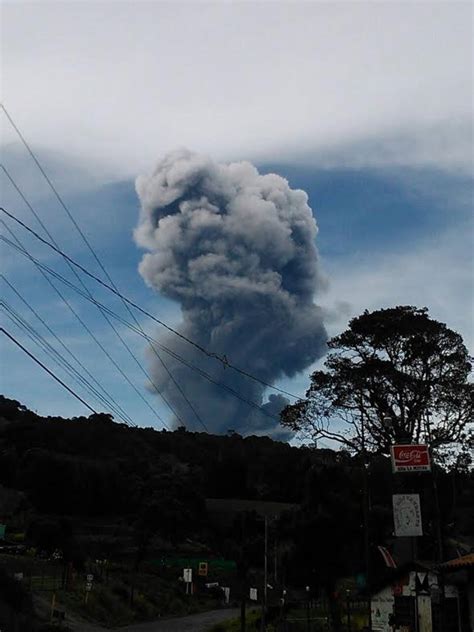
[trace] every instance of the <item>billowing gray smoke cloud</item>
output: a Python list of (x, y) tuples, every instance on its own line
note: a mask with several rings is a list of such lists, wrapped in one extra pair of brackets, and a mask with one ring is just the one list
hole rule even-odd
[[(315, 240), (317, 229), (305, 191), (290, 189), (286, 180), (276, 174), (262, 175), (249, 163), (216, 164), (207, 157), (182, 149), (169, 154), (158, 165), (152, 175), (139, 177), (136, 186), (141, 204), (140, 222), (135, 231), (136, 242), (150, 252), (143, 256), (139, 269), (146, 282), (160, 293), (180, 303), (183, 320), (178, 330), (206, 348), (227, 357), (230, 362), (270, 383), (283, 376), (291, 376), (307, 367), (325, 352), (326, 333), (322, 321), (322, 312), (313, 302), (315, 294), (324, 282), (320, 274)], [(279, 412), (287, 401), (280, 395), (272, 395), (263, 407), (265, 415), (212, 384), (164, 353), (164, 360), (210, 430), (220, 433), (232, 429), (242, 434), (252, 433), (286, 437), (277, 420)], [(198, 351), (172, 334), (161, 335), (161, 341), (259, 405), (263, 402), (264, 387), (207, 358)], [(189, 426), (198, 428), (198, 422), (157, 358), (151, 355), (154, 380)]]

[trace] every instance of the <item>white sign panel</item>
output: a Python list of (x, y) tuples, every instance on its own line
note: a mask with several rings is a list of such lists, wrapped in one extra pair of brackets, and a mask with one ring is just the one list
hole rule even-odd
[(392, 496), (393, 502), (394, 527), (396, 536), (419, 536), (423, 535), (420, 505), (420, 499), (418, 494), (396, 494)]
[(250, 600), (257, 601), (257, 589), (255, 588), (250, 588), (250, 595), (249, 593)]
[(188, 568), (184, 569), (183, 570), (183, 576), (184, 582), (188, 583), (192, 583), (192, 569)]

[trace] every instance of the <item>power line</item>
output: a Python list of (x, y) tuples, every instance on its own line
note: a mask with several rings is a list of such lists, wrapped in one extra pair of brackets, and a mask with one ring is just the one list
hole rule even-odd
[(225, 368), (229, 368), (250, 379), (264, 386), (295, 399), (300, 399), (300, 397), (290, 392), (270, 384), (263, 380), (230, 363), (225, 355), (221, 357), (216, 353), (209, 351), (156, 317), (133, 301), (125, 296), (95, 275), (83, 266), (74, 260), (58, 248), (43, 238), (35, 231), (4, 208), (0, 206), (0, 211), (5, 214), (40, 241), (69, 261), (74, 266), (89, 277), (119, 297), (129, 305), (152, 320), (191, 345), (208, 357), (215, 359), (221, 362)]
[[(0, 300), (0, 306), (9, 318), (33, 340), (42, 350), (47, 355), (71, 377), (81, 388), (85, 388), (100, 404), (110, 410), (120, 419), (121, 417), (114, 408), (88, 380), (63, 356), (59, 353), (51, 343), (43, 336), (5, 300)], [(128, 425), (133, 424), (123, 419), (121, 420)]]
[[(16, 183), (3, 164), (1, 167), (7, 177), (45, 232), (55, 247), (59, 249), (58, 244), (40, 217)], [(136, 357), (133, 352), (101, 308), (99, 308), (101, 314), (127, 351), (148, 380), (154, 387), (157, 392), (161, 397), (161, 393), (154, 383), (151, 377)], [(120, 367), (116, 361), (112, 359), (111, 355), (105, 351), (103, 345), (100, 345), (101, 348), (122, 376), (138, 395), (145, 404), (163, 425), (169, 429), (167, 425), (156, 410), (140, 392)], [(67, 265), (73, 274), (78, 280), (86, 292), (92, 297), (92, 295), (75, 268), (66, 260)], [(165, 401), (173, 412), (172, 407)], [(92, 338), (97, 342), (96, 336)]]
[[(128, 352), (152, 386), (178, 420), (184, 425), (184, 423), (172, 405), (160, 391), (148, 372), (143, 367), (125, 341), (107, 318), (101, 309), (99, 308), (106, 321), (112, 329)], [(4, 173), (21, 198), (39, 223), (54, 245), (59, 248), (57, 243), (34, 208), (24, 194), (4, 165), (0, 165)], [(79, 281), (84, 289), (90, 294), (90, 290), (85, 285), (74, 267), (67, 261), (68, 266)], [(152, 410), (162, 423), (167, 427), (154, 408), (153, 406)], [(153, 349), (161, 362), (165, 365), (154, 349)], [(173, 377), (170, 373), (170, 378), (174, 381)], [(189, 402), (188, 402), (192, 409), (195, 410)], [(130, 308), (127, 305), (127, 308), (130, 312)], [(168, 371), (167, 366), (163, 367)], [(199, 421), (203, 422), (198, 417)], [(180, 388), (178, 384), (175, 385)]]
[[(85, 244), (107, 279), (120, 296), (116, 285), (86, 236), (75, 219), (72, 213), (47, 174), (37, 157), (7, 110), (3, 104), (0, 104), (7, 118), (14, 129), (53, 192), (57, 200), (80, 235)], [(150, 345), (151, 349), (165, 370), (179, 392), (193, 412), (200, 424), (207, 430), (207, 428), (201, 417), (191, 402), (154, 347)], [(144, 373), (149, 381), (154, 387), (156, 391), (177, 418), (183, 423), (176, 411), (154, 383), (150, 376), (136, 358), (133, 353), (127, 346), (124, 340), (121, 339), (119, 333), (115, 332), (119, 337), (122, 343)], [(138, 327), (142, 328), (135, 315), (125, 301), (121, 298), (123, 304)], [(3, 166), (4, 171), (27, 204), (33, 210), (11, 177)], [(52, 237), (41, 221), (44, 230), (54, 244), (57, 245)]]
[[(32, 261), (48, 283), (54, 290), (89, 335), (116, 369), (121, 372), (120, 368), (112, 357), (85, 322), (80, 316), (71, 304), (51, 280), (49, 276), (44, 271), (38, 261), (33, 258)], [(20, 250), (25, 250), (23, 244), (2, 219), (1, 222), (16, 242)], [(121, 406), (117, 404), (117, 407), (133, 426), (135, 425), (131, 417), (125, 412)], [(111, 397), (99, 383), (95, 380), (107, 396), (111, 398)], [(125, 375), (126, 381), (128, 379)]]
[[(61, 300), (67, 307), (91, 338), (111, 362), (114, 365), (114, 360), (100, 342), (85, 322), (77, 312), (72, 305), (41, 267), (35, 260), (33, 262), (36, 268), (41, 274), (45, 280), (55, 292)], [(132, 419), (114, 399), (90, 372), (81, 364), (86, 372), (102, 391), (106, 397), (113, 401), (115, 405), (120, 412), (122, 418), (126, 418), (130, 424), (135, 425)], [(2, 224), (13, 238), (20, 248), (24, 249), (24, 246), (17, 236), (12, 231), (9, 226), (7, 226), (3, 220), (0, 220)]]
[[(104, 391), (100, 384), (65, 343), (48, 324), (35, 309), (3, 274), (0, 275), (3, 281), (9, 286), (12, 291), (21, 301), (34, 315), (66, 352), (87, 375)], [(82, 375), (73, 367), (69, 365), (81, 382), (85, 384), (86, 388), (91, 392), (107, 407), (114, 413), (114, 415), (128, 425), (135, 425), (130, 417), (123, 412), (110, 395), (105, 392), (105, 396), (98, 390)], [(59, 356), (62, 360), (67, 361), (63, 357)], [(45, 340), (45, 344), (49, 344)]]
[(80, 388), (84, 388), (84, 383), (80, 380), (81, 376), (75, 370), (46, 340), (43, 336), (10, 305), (6, 301), (0, 300), (0, 307), (5, 314), (20, 331), (24, 333), (59, 367), (69, 375), (69, 376)]
[[(258, 404), (244, 397), (234, 389), (226, 384), (215, 379), (205, 371), (183, 358), (177, 353), (137, 328), (112, 310), (103, 304), (99, 305), (112, 317), (116, 319), (125, 326), (154, 344), (190, 369), (200, 374), (203, 378), (217, 386), (224, 389), (243, 402), (259, 411), (262, 414), (276, 421), (280, 421), (278, 418), (268, 413)], [(0, 240), (6, 243), (26, 257), (34, 262), (44, 270), (87, 300), (96, 304), (99, 302), (95, 299), (91, 298), (84, 292), (70, 281), (52, 269), (36, 260), (28, 251), (16, 245), (3, 235), (0, 235)]]
[(0, 332), (4, 333), (10, 340), (26, 354), (54, 379), (94, 414), (99, 414), (92, 407), (68, 386), (37, 358), (24, 347), (18, 340), (2, 327), (0, 327)]

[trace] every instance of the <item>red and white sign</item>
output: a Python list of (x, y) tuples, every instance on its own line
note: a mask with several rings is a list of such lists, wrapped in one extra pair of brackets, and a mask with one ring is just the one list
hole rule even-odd
[(429, 449), (427, 445), (421, 445), (407, 444), (405, 445), (394, 445), (391, 447), (392, 467), (394, 473), (399, 472), (431, 471)]

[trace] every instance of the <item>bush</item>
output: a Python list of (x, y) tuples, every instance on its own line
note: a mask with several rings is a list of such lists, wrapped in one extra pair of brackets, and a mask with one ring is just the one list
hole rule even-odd
[(88, 603), (84, 607), (87, 614), (92, 617), (108, 625), (115, 624), (124, 624), (129, 622), (133, 617), (132, 613), (124, 601), (112, 593), (101, 587), (97, 587), (90, 595)]
[(140, 593), (134, 598), (134, 607), (141, 618), (146, 619), (150, 619), (157, 615), (156, 610), (152, 603), (142, 594)]
[(121, 600), (126, 601), (130, 598), (130, 590), (127, 586), (122, 583), (114, 583), (111, 588), (112, 593), (121, 599)]
[(183, 615), (187, 614), (188, 610), (186, 604), (182, 600), (177, 597), (170, 598), (168, 605), (169, 611), (176, 615)]

